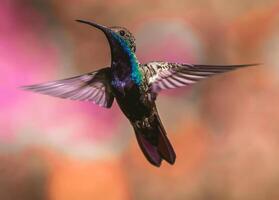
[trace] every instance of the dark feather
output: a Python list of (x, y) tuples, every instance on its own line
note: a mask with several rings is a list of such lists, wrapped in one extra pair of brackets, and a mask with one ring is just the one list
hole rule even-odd
[(162, 164), (161, 163), (162, 159), (166, 160), (168, 163), (173, 164), (175, 163), (176, 155), (173, 148), (166, 135), (166, 133), (157, 113), (156, 112), (153, 116), (148, 119), (148, 124), (149, 122), (150, 126), (146, 127), (141, 126), (142, 122), (132, 122), (136, 135), (137, 140), (139, 145), (147, 160), (152, 164), (158, 167)]

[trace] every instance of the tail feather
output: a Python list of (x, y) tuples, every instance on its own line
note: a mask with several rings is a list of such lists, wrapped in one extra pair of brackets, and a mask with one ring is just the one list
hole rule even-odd
[(166, 160), (168, 163), (173, 164), (175, 163), (176, 155), (173, 148), (166, 135), (166, 133), (158, 116), (159, 115), (155, 115), (151, 122), (150, 120), (149, 122), (151, 126), (149, 127), (141, 127), (135, 123), (132, 123), (135, 130), (137, 140), (139, 145), (147, 160), (152, 164), (158, 167), (162, 164), (161, 163), (162, 159)]
[(163, 159), (167, 161), (168, 163), (173, 164), (175, 163), (176, 155), (171, 144), (170, 143), (167, 137), (165, 137), (167, 136), (162, 134), (159, 136), (158, 151), (160, 155), (161, 155)]
[(162, 164), (161, 163), (162, 159), (160, 154), (158, 152), (156, 147), (154, 146), (146, 139), (144, 137), (141, 133), (136, 132), (136, 137), (139, 145), (147, 160), (152, 164), (158, 167)]

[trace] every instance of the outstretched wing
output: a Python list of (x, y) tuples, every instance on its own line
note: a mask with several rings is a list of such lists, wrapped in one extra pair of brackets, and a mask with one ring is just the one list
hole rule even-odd
[(23, 89), (48, 95), (67, 99), (85, 101), (89, 101), (106, 108), (110, 108), (113, 102), (114, 98), (113, 94), (111, 92), (109, 84), (110, 76), (110, 68), (104, 68), (97, 71), (82, 75), (74, 77), (61, 80), (55, 81), (39, 84), (27, 86), (22, 86)]
[(230, 65), (203, 65), (181, 64), (177, 63), (159, 62), (151, 62), (140, 66), (149, 85), (149, 87), (154, 93), (158, 93), (160, 91), (165, 89), (169, 89), (181, 87), (196, 83), (198, 81), (216, 74), (222, 73), (244, 67), (253, 66), (258, 65), (256, 64)]

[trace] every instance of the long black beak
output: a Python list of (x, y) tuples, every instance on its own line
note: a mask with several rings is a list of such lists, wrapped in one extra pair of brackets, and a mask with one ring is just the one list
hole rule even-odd
[(105, 26), (101, 25), (98, 24), (93, 22), (82, 20), (75, 20), (78, 22), (86, 24), (94, 27), (102, 31), (105, 35), (109, 43), (111, 51), (111, 55), (112, 63), (114, 60), (118, 60), (123, 57), (126, 57), (125, 53), (121, 47), (118, 43), (118, 42), (113, 36), (113, 30)]
[(87, 24), (101, 30), (107, 35), (111, 30), (107, 27), (100, 25), (96, 23), (84, 20), (76, 20), (77, 22)]

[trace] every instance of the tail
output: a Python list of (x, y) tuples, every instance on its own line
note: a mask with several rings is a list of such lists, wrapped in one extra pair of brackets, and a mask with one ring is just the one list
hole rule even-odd
[(161, 163), (162, 159), (166, 160), (168, 163), (173, 164), (175, 163), (176, 155), (173, 148), (166, 135), (166, 133), (157, 113), (155, 115), (142, 121), (132, 122), (136, 135), (137, 140), (139, 145), (147, 160), (152, 164), (158, 167), (162, 164)]

